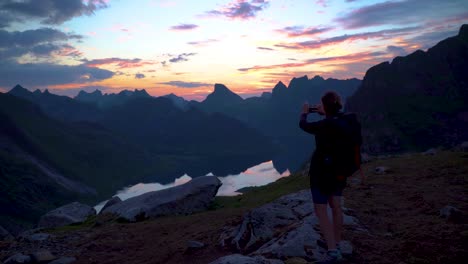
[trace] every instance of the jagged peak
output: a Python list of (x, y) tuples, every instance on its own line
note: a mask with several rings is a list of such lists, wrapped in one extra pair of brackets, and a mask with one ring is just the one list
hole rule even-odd
[(16, 85), (9, 91), (14, 93), (17, 92), (26, 92), (30, 93), (31, 92), (27, 89), (18, 84)]
[(223, 84), (216, 83), (214, 86), (214, 92), (231, 92), (232, 94), (232, 91)]
[(284, 88), (287, 89), (287, 86), (281, 81), (279, 81), (275, 86), (273, 89), (280, 89)]
[(314, 76), (311, 80), (314, 81), (324, 81), (325, 79), (321, 76), (319, 75)]
[(468, 24), (463, 24), (460, 28), (458, 36), (464, 37), (468, 37)]
[(45, 89), (43, 93), (43, 94), (50, 95), (51, 94), (48, 89)]

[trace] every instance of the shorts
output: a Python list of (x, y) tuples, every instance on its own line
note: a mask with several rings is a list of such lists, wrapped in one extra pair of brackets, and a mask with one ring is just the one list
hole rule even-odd
[(330, 195), (326, 195), (321, 192), (318, 188), (313, 188), (311, 189), (313, 201), (314, 204), (326, 204), (328, 203), (328, 199), (332, 196), (342, 196), (344, 188), (339, 188), (331, 194)]

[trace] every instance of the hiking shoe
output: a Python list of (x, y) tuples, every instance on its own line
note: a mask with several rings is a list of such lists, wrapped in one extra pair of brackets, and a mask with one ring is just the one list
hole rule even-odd
[[(326, 250), (328, 250), (328, 247), (326, 241), (322, 239), (320, 239), (316, 241), (316, 244), (320, 247)], [(341, 253), (341, 250), (340, 245), (338, 242), (336, 245), (336, 249)]]
[(331, 264), (338, 263), (342, 258), (341, 253), (337, 250), (329, 250), (331, 251), (327, 251), (327, 252), (323, 259), (317, 262), (314, 263), (318, 264)]

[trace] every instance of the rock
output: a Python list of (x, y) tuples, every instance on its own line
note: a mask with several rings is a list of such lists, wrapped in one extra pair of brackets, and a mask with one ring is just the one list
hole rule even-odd
[(308, 264), (308, 261), (302, 258), (294, 257), (296, 258), (291, 258), (286, 260), (285, 263), (286, 264)]
[(129, 221), (137, 221), (152, 217), (168, 215), (184, 215), (205, 210), (209, 206), (221, 185), (220, 180), (214, 176), (205, 176), (195, 178), (185, 184), (162, 190), (150, 192), (131, 198), (107, 208), (102, 213), (112, 213), (116, 214), (120, 217)]
[(191, 241), (187, 241), (187, 247), (190, 249), (195, 249), (202, 248), (206, 246), (204, 243), (198, 241), (190, 240)]
[(376, 167), (374, 170), (374, 173), (377, 174), (385, 174), (389, 172), (389, 168), (384, 166), (378, 166), (380, 167)]
[(239, 254), (232, 254), (234, 255), (230, 255), (222, 257), (210, 263), (211, 264), (284, 264), (284, 262), (280, 260), (267, 259), (263, 257), (259, 256), (252, 257), (246, 256)]
[(20, 254), (22, 253), (18, 253), (10, 257), (4, 261), (4, 264), (9, 264), (26, 263), (31, 263), (32, 261), (31, 257), (26, 255)]
[(373, 159), (366, 153), (361, 153), (361, 163), (368, 163), (372, 161)]
[(341, 240), (339, 244), (342, 255), (346, 257), (347, 256), (351, 256), (353, 253), (353, 248), (350, 242), (348, 241), (343, 240), (342, 242)]
[(44, 228), (51, 228), (63, 226), (75, 223), (79, 223), (85, 221), (88, 217), (96, 215), (96, 210), (90, 206), (76, 202), (68, 204), (51, 211), (41, 217), (39, 221), (38, 226)]
[(110, 200), (108, 200), (99, 213), (100, 214), (107, 208), (111, 206), (119, 203), (123, 201), (117, 196), (112, 197)]
[(40, 242), (48, 240), (50, 237), (50, 235), (45, 233), (37, 233), (25, 237), (25, 239), (26, 239), (31, 242)]
[(5, 229), (1, 226), (0, 227), (0, 241), (9, 241), (14, 240), (14, 237)]
[[(324, 253), (324, 250), (318, 247), (316, 241), (320, 238), (318, 220), (314, 213), (311, 194), (309, 190), (305, 190), (284, 196), (270, 203), (254, 209), (244, 215), (242, 222), (239, 226), (231, 228), (226, 226), (220, 237), (220, 246), (229, 247), (244, 254), (257, 255), (279, 259), (288, 259), (296, 257), (310, 261), (317, 259)], [(344, 214), (344, 220), (345, 224), (351, 225), (359, 227), (357, 219), (351, 216)], [(331, 208), (328, 213), (331, 214)]]
[(70, 264), (76, 261), (76, 258), (74, 257), (63, 257), (59, 258), (49, 263), (50, 264)]
[(316, 241), (320, 238), (320, 234), (313, 228), (318, 224), (318, 219), (312, 215), (307, 217), (295, 228), (290, 231), (284, 233), (278, 237), (274, 238), (254, 252), (252, 253), (255, 255), (265, 255), (272, 256), (279, 259), (286, 259), (290, 257), (298, 257), (310, 260), (315, 260), (322, 250), (317, 246)]
[(455, 150), (462, 152), (468, 152), (468, 141), (466, 141), (462, 143), (455, 147)]
[(422, 153), (423, 155), (432, 156), (436, 155), (438, 151), (437, 149), (433, 148), (430, 149)]
[(30, 255), (35, 263), (46, 263), (55, 260), (56, 258), (50, 251), (42, 249), (42, 250), (37, 251)]
[(449, 205), (448, 205), (440, 209), (440, 216), (448, 220), (452, 221), (456, 221), (456, 222), (462, 219), (463, 218), (463, 214), (461, 210), (453, 206)]

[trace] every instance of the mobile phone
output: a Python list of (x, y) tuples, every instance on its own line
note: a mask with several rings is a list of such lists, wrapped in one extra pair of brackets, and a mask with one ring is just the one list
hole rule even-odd
[(313, 113), (318, 112), (318, 108), (316, 107), (309, 107), (309, 113)]

